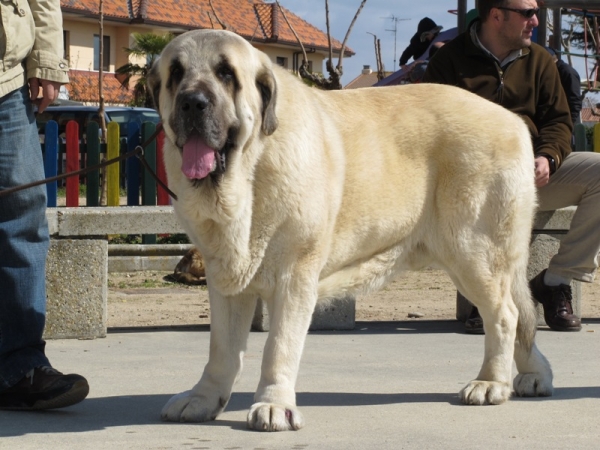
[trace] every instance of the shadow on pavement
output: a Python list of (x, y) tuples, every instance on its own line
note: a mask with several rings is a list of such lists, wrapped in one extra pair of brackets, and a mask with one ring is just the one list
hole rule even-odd
[[(355, 328), (350, 330), (314, 331), (310, 331), (309, 334), (393, 334), (420, 333), (455, 333), (464, 334), (464, 324), (455, 320), (414, 320), (412, 321), (388, 321), (366, 322), (356, 322)], [(108, 333), (112, 334), (121, 333), (171, 332), (210, 332), (210, 325), (198, 325), (147, 326), (133, 327), (118, 327), (108, 328)]]
[[(177, 426), (177, 424), (160, 421), (160, 411), (171, 395), (153, 395), (121, 396), (88, 399), (77, 405), (61, 410), (34, 412), (0, 411), (0, 437), (13, 437), (31, 434), (74, 433), (98, 430), (114, 427), (144, 425), (163, 426)], [(299, 407), (333, 407), (379, 405), (410, 403), (445, 403), (462, 408), (457, 394), (439, 393), (351, 393), (301, 392), (296, 395)], [(511, 401), (532, 401), (569, 400), (587, 398), (600, 398), (600, 386), (591, 387), (557, 388), (552, 398), (539, 398), (533, 399), (515, 398)], [(253, 402), (253, 392), (233, 393), (226, 411), (247, 411)], [(226, 427), (236, 430), (246, 430), (246, 424), (242, 421), (217, 420), (196, 426)]]

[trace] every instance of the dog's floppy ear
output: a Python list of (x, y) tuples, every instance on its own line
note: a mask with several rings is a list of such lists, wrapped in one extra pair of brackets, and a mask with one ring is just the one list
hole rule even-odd
[(156, 110), (159, 110), (159, 96), (161, 88), (161, 84), (160, 77), (158, 71), (158, 63), (159, 59), (157, 58), (153, 63), (149, 71), (148, 71), (146, 84), (153, 100), (154, 105)]
[(275, 110), (277, 95), (277, 84), (273, 73), (269, 68), (265, 68), (257, 75), (256, 84), (261, 96), (262, 102), (262, 130), (265, 135), (270, 135), (278, 128), (278, 122)]

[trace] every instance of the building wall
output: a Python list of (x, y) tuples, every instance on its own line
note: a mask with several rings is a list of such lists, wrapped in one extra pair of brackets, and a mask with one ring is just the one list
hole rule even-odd
[[(76, 70), (94, 70), (93, 62), (94, 48), (94, 34), (99, 34), (99, 26), (97, 22), (91, 21), (79, 21), (65, 18), (63, 26), (69, 35), (69, 58), (70, 68)], [(114, 72), (116, 68), (121, 67), (129, 61), (128, 56), (123, 48), (133, 46), (132, 33), (137, 32), (147, 33), (152, 32), (157, 34), (166, 33), (160, 28), (153, 29), (131, 26), (115, 26), (105, 21), (103, 27), (103, 34), (110, 37), (110, 64), (108, 72)], [(260, 44), (255, 47), (266, 53), (273, 63), (277, 63), (279, 58), (283, 58), (285, 62), (285, 68), (292, 71), (294, 67), (294, 54), (297, 49)], [(307, 56), (315, 72), (322, 72), (325, 55), (317, 53), (309, 53)], [(131, 58), (130, 62), (145, 65), (145, 58)], [(297, 57), (298, 62), (302, 60), (301, 52)]]
[[(78, 70), (94, 70), (93, 62), (94, 50), (94, 35), (99, 33), (99, 25), (95, 22), (65, 20), (63, 24), (63, 29), (69, 33), (70, 50), (69, 53), (69, 64), (71, 69)], [(110, 63), (109, 72), (114, 72), (115, 66), (115, 56), (117, 53), (117, 47), (116, 42), (117, 32), (118, 28), (110, 25), (105, 22), (103, 28), (103, 34), (110, 37)]]
[[(278, 62), (277, 58), (285, 58), (287, 64), (283, 66), (290, 71), (294, 69), (294, 53), (300, 52), (297, 57), (297, 64), (301, 63), (303, 56), (300, 49), (293, 49), (281, 47), (265, 45), (255, 45), (255, 47), (267, 54), (273, 63), (277, 63)], [(321, 73), (323, 69), (323, 63), (325, 59), (325, 55), (317, 53), (308, 53), (307, 58), (312, 64), (313, 71), (316, 72)]]

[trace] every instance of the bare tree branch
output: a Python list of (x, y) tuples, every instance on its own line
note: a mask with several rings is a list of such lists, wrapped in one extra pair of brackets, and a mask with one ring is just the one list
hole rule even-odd
[(343, 88), (341, 84), (343, 51), (344, 53), (346, 42), (355, 23), (359, 14), (367, 0), (363, 0), (356, 13), (347, 32), (341, 48), (339, 62), (335, 69), (332, 62), (333, 55), (329, 22), (329, 11), (328, 0), (326, 0), (326, 18), (327, 34), (329, 46), (329, 58), (326, 62), (326, 66), (329, 76), (326, 80), (322, 75), (313, 74), (308, 71), (308, 62), (305, 50), (301, 40), (288, 19), (286, 14), (278, 0), (275, 1), (284, 18), (302, 49), (304, 59), (303, 63), (299, 68), (299, 73), (301, 77), (308, 80), (325, 89), (332, 90), (338, 90)]
[(294, 28), (289, 21), (285, 12), (281, 6), (279, 2), (279, 0), (276, 0), (276, 4), (277, 4), (287, 24), (290, 28), (301, 48), (303, 55), (303, 62), (301, 67), (303, 67), (307, 65), (307, 61), (308, 61), (306, 52), (302, 42), (299, 37)]
[(351, 23), (343, 40), (337, 67), (340, 72), (340, 77), (343, 73), (342, 66), (343, 55), (346, 47), (346, 44), (351, 32), (356, 21), (367, 0), (362, 0), (362, 1)]
[[(217, 21), (221, 26), (224, 30), (227, 30), (228, 28), (224, 22), (220, 19), (216, 11), (212, 2), (212, 0), (209, 0), (209, 5), (211, 8), (212, 12), (214, 15)], [(211, 22), (212, 24), (212, 19)]]
[(383, 73), (383, 66), (381, 58), (381, 52), (380, 41), (375, 34), (368, 32), (367, 33), (372, 35), (374, 38), (374, 48), (376, 60), (377, 72), (377, 77), (378, 81), (379, 81), (384, 78)]
[(325, 1), (326, 22), (326, 28), (328, 40), (329, 54), (329, 61), (333, 60), (332, 48), (331, 35), (330, 31), (329, 18), (329, 9), (328, 0)]
[(378, 81), (381, 81), (384, 77), (384, 66), (382, 61), (381, 52), (381, 46), (380, 39), (377, 39), (377, 57), (378, 73), (377, 78), (378, 76)]

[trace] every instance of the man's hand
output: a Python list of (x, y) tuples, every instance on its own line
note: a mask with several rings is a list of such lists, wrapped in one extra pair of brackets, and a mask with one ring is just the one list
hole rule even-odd
[(550, 174), (550, 169), (548, 159), (542, 156), (535, 157), (535, 184), (537, 188), (543, 187), (549, 182)]
[[(61, 83), (52, 81), (35, 78), (29, 79), (30, 97), (33, 102), (38, 105), (38, 112), (43, 112), (46, 108), (48, 106), (57, 99)], [(42, 97), (38, 99), (41, 87), (42, 91)]]

